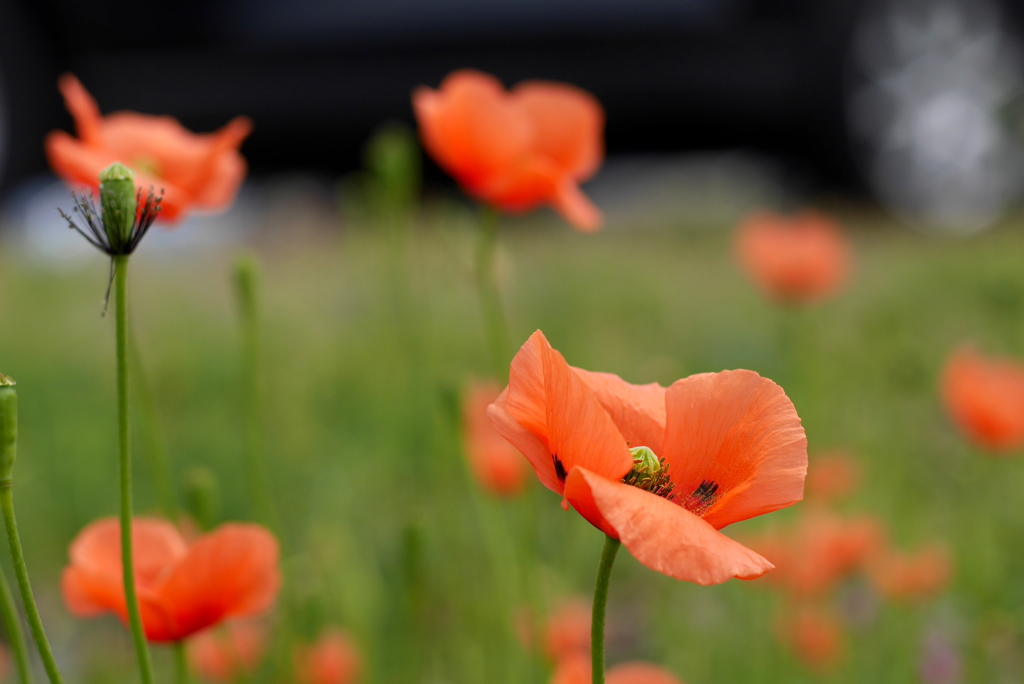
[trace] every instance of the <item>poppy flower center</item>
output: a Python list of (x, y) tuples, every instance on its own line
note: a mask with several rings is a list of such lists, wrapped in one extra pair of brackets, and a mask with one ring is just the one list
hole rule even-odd
[(651, 449), (645, 446), (630, 448), (633, 458), (633, 469), (622, 479), (623, 483), (633, 486), (670, 500), (674, 499), (675, 495), (673, 491), (674, 486), (668, 474), (668, 466), (663, 458), (659, 459)]

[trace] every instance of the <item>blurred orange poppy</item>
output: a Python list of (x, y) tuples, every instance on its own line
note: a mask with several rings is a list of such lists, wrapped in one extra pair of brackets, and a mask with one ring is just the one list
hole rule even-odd
[(844, 631), (840, 620), (831, 612), (819, 606), (811, 604), (801, 604), (780, 619), (777, 625), (777, 634), (780, 640), (791, 648), (804, 664), (814, 671), (821, 673), (827, 672), (839, 664), (844, 654), (845, 647)]
[(520, 494), (526, 482), (526, 464), (521, 454), (497, 433), (487, 416), (487, 407), (500, 395), (500, 388), (496, 383), (475, 381), (469, 384), (463, 399), (463, 432), (466, 454), (472, 471), (483, 488), (494, 495), (509, 497)]
[(347, 633), (339, 629), (331, 629), (324, 632), (314, 644), (297, 648), (294, 653), (294, 662), (296, 681), (300, 684), (351, 684), (358, 680), (362, 670), (362, 658)]
[[(655, 665), (643, 662), (629, 662), (616, 665), (606, 670), (606, 684), (682, 684), (681, 680), (665, 669)], [(557, 665), (550, 684), (589, 684), (592, 680), (592, 671), (590, 655), (576, 654), (562, 659)]]
[(851, 251), (848, 241), (837, 223), (825, 214), (814, 211), (806, 211), (790, 217), (762, 211), (750, 215), (740, 224), (735, 237), (735, 246), (739, 261), (755, 284), (771, 299), (789, 303), (806, 303), (821, 300), (835, 293), (847, 280), (851, 264)]
[(550, 616), (547, 622), (545, 632), (545, 652), (552, 661), (557, 662), (573, 653), (589, 653), (591, 646), (591, 607), (585, 599), (575, 598), (561, 603)]
[(497, 78), (479, 71), (464, 69), (449, 74), (437, 90), (422, 86), (413, 92), (412, 101), (424, 146), (437, 163), (460, 183), (467, 193), (503, 211), (521, 213), (548, 204), (579, 230), (590, 231), (599, 228), (603, 219), (599, 211), (577, 186), (595, 174), (603, 158), (604, 112), (599, 102), (589, 93), (572, 85), (543, 81), (524, 81), (508, 92)]
[(815, 457), (810, 460), (806, 482), (806, 493), (808, 500), (814, 500), (821, 503), (832, 502), (847, 497), (857, 489), (860, 479), (860, 470), (859, 463), (846, 453), (836, 452)]
[[(267, 530), (257, 525), (233, 523), (226, 524), (188, 544), (172, 523), (156, 519), (136, 518), (132, 528), (134, 566), (140, 610), (147, 639), (157, 642), (177, 641), (230, 618), (252, 616), (268, 610), (275, 599), (280, 583), (277, 541)], [(62, 586), (66, 606), (77, 617), (92, 617), (105, 613), (114, 613), (126, 622), (126, 604), (122, 579), (120, 528), (117, 518), (106, 518), (92, 523), (82, 530), (69, 547), (70, 563), (63, 571)]]
[(770, 531), (759, 538), (747, 538), (746, 543), (761, 553), (776, 566), (776, 570), (764, 580), (781, 588), (797, 598), (818, 597), (826, 594), (851, 573), (861, 569), (878, 554), (884, 542), (881, 524), (875, 519), (865, 516), (844, 518), (820, 509), (811, 508), (806, 510), (794, 529), (788, 532)]
[(935, 597), (948, 586), (952, 573), (951, 561), (948, 549), (941, 544), (937, 543), (919, 549), (916, 553), (907, 553), (891, 550), (879, 555), (869, 568), (869, 574), (876, 589), (884, 596), (892, 600), (903, 601), (923, 600)]
[(1016, 361), (986, 358), (970, 347), (962, 347), (953, 354), (946, 363), (942, 378), (942, 395), (948, 412), (963, 433), (980, 446), (997, 451), (1012, 451), (1024, 446), (1024, 365)]
[(512, 361), (509, 385), (488, 411), (498, 431), (527, 457), (540, 481), (595, 526), (619, 541), (645, 566), (672, 577), (701, 584), (717, 584), (734, 577), (750, 580), (772, 569), (770, 562), (717, 531), (730, 524), (786, 507), (801, 499), (807, 464), (806, 437), (794, 407), (779, 386), (753, 372), (741, 370), (695, 375), (678, 381), (667, 389), (657, 384), (634, 386), (609, 373), (594, 373), (570, 367), (539, 330), (531, 336)]
[(67, 108), (73, 117), (78, 139), (62, 131), (52, 131), (45, 140), (45, 148), (49, 163), (54, 172), (67, 182), (97, 189), (99, 173), (115, 161), (121, 161), (135, 172), (137, 186), (144, 189), (152, 187), (163, 195), (160, 217), (174, 222), (191, 209), (215, 211), (225, 209), (231, 204), (247, 172), (247, 164), (237, 149), (253, 129), (247, 117), (237, 117), (213, 134), (193, 134), (172, 117), (146, 115), (128, 111), (116, 112), (105, 117), (101, 116), (97, 103), (73, 74), (65, 74), (57, 81)]
[(220, 628), (203, 631), (188, 641), (188, 656), (190, 664), (202, 679), (219, 684), (229, 684), (244, 679), (255, 671), (264, 653), (266, 645), (266, 634), (262, 625), (253, 621), (246, 620), (229, 622)]

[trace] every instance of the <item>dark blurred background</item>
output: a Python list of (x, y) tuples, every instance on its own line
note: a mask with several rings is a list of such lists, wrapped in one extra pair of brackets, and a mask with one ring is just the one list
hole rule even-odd
[(497, 74), (509, 85), (527, 77), (568, 81), (594, 92), (608, 110), (607, 143), (610, 156), (736, 149), (768, 158), (812, 195), (827, 192), (880, 199), (911, 220), (922, 219), (960, 232), (985, 225), (1021, 194), (1020, 47), (1022, 3), (1017, 0), (506, 0), (483, 2), (464, 0), (354, 2), (238, 0), (133, 3), (120, 0), (98, 3), (64, 0), (0, 1), (0, 165), (3, 189), (45, 170), (41, 141), (47, 130), (72, 127), (54, 85), (63, 71), (76, 72), (106, 113), (120, 109), (172, 114), (194, 131), (213, 130), (238, 113), (252, 116), (257, 128), (243, 149), (256, 175), (298, 169), (336, 176), (359, 165), (362, 144), (382, 120), (412, 120), (408, 93), (419, 84), (437, 85), (452, 69), (470, 66)]

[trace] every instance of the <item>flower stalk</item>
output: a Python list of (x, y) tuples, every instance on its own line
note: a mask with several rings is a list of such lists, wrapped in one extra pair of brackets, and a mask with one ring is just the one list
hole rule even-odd
[[(32, 590), (15, 517), (13, 499), (13, 470), (16, 458), (18, 421), (17, 410), (17, 395), (13, 380), (0, 374), (0, 508), (4, 521), (17, 582), (31, 631), (51, 684), (61, 684), (62, 680), (45, 633)], [(22, 681), (30, 681), (27, 651), (20, 623), (17, 618), (9, 588), (5, 577), (0, 592), (4, 606), (5, 615)]]
[(130, 448), (129, 407), (128, 317), (127, 308), (127, 271), (129, 254), (112, 256), (115, 273), (115, 288), (116, 355), (118, 406), (118, 436), (120, 471), (120, 516), (122, 571), (128, 617), (143, 684), (153, 684), (152, 665), (140, 613), (135, 582), (132, 531), (133, 508), (132, 499), (132, 466)]
[(594, 596), (591, 629), (592, 684), (605, 684), (605, 622), (607, 599), (612, 568), (618, 551), (621, 545), (620, 541), (610, 536), (606, 536), (599, 566)]
[(488, 346), (495, 377), (501, 383), (508, 381), (509, 339), (508, 328), (496, 280), (495, 268), (499, 215), (494, 209), (485, 208), (481, 210), (480, 232), (476, 255), (476, 282)]

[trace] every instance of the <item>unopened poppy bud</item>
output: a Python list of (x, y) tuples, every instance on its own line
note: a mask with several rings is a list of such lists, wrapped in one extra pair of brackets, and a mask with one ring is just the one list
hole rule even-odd
[(654, 475), (658, 473), (662, 470), (662, 465), (660, 461), (653, 451), (649, 447), (643, 446), (630, 448), (634, 463), (633, 470), (650, 475)]
[(15, 381), (6, 375), (0, 374), (0, 487), (9, 483), (13, 475), (13, 469), (16, 457), (18, 425), (17, 406), (17, 394), (14, 388)]
[(377, 211), (391, 210), (396, 211), (409, 211), (419, 192), (421, 172), (421, 163), (419, 147), (414, 134), (403, 125), (391, 124), (376, 132), (367, 145), (364, 155), (364, 162), (371, 175), (371, 190)]
[(137, 209), (137, 199), (133, 171), (119, 162), (114, 162), (100, 173), (100, 199), (103, 224), (111, 244), (117, 245), (126, 243), (130, 240)]

